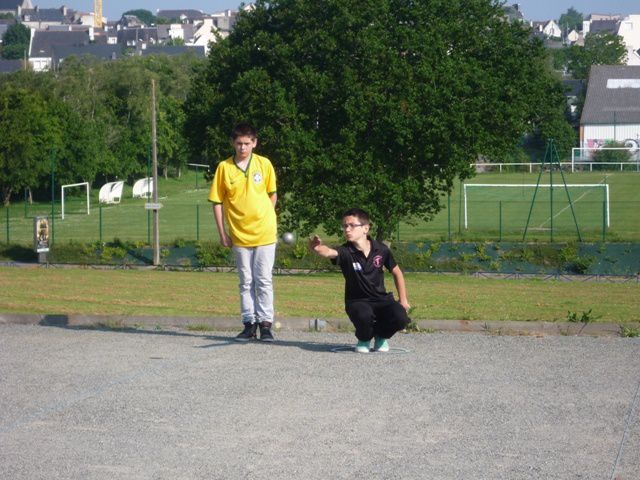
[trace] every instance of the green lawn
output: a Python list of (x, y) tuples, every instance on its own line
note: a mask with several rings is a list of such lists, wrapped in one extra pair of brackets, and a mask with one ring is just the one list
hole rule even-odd
[[(403, 241), (464, 240), (496, 241), (500, 240), (521, 241), (532, 202), (533, 188), (516, 188), (468, 189), (468, 229), (464, 228), (463, 190), (459, 183), (449, 198), (443, 198), (444, 209), (431, 221), (402, 222), (396, 237)], [(604, 238), (611, 241), (640, 241), (640, 173), (634, 172), (565, 173), (567, 184), (591, 184), (608, 183), (610, 190), (610, 225), (603, 234), (603, 188), (584, 189), (572, 188), (569, 191), (583, 241), (598, 242)], [(98, 189), (91, 191), (91, 214), (86, 216), (82, 196), (73, 197), (66, 201), (67, 213), (63, 221), (60, 217), (60, 204), (55, 204), (54, 242), (86, 242), (120, 240), (147, 243), (151, 237), (150, 212), (144, 209), (145, 199), (132, 199), (132, 186), (126, 184), (121, 204), (100, 207), (97, 201)], [(160, 227), (161, 243), (169, 245), (177, 239), (192, 240), (217, 240), (211, 207), (207, 200), (208, 189), (201, 174), (197, 177), (194, 171), (188, 171), (179, 179), (159, 179), (160, 203), (164, 204), (160, 212)], [(549, 241), (551, 221), (553, 219), (555, 241), (577, 240), (576, 229), (564, 189), (554, 189), (554, 208), (551, 216), (549, 188), (541, 188), (536, 197), (527, 233), (527, 240)], [(19, 201), (8, 208), (0, 209), (0, 242), (26, 244), (32, 243), (33, 216), (51, 214), (51, 203), (28, 204)], [(471, 179), (467, 183), (504, 184), (537, 184), (538, 173), (483, 173)], [(562, 183), (562, 177), (556, 172), (553, 179), (554, 184)], [(548, 175), (541, 179), (542, 184), (549, 184)]]
[[(10, 313), (167, 316), (238, 316), (237, 273), (186, 272), (169, 272), (165, 271), (21, 268), (0, 267), (0, 312)], [(640, 300), (637, 283), (608, 283), (483, 279), (460, 275), (451, 276), (407, 273), (406, 278), (410, 301), (414, 309), (411, 316), (415, 320), (544, 321), (566, 321), (570, 311), (579, 315), (592, 309), (591, 318), (601, 322), (626, 323), (640, 321)], [(276, 297), (276, 315), (281, 318), (291, 317), (346, 318), (343, 309), (343, 280), (340, 274), (314, 274), (310, 275), (278, 275), (274, 278)], [(393, 282), (388, 277), (386, 286), (392, 289)]]

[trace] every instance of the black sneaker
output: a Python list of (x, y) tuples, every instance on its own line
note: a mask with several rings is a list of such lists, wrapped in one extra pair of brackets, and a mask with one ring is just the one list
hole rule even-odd
[(257, 324), (255, 323), (251, 324), (246, 322), (244, 325), (244, 330), (235, 337), (235, 340), (241, 342), (247, 342), (252, 339), (256, 338)]
[(271, 322), (264, 322), (260, 323), (260, 340), (266, 342), (274, 342), (275, 340), (271, 331)]

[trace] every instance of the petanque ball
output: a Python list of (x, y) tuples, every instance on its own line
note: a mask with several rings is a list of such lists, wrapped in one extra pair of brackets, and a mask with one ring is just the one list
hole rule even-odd
[(290, 232), (287, 232), (282, 235), (282, 240), (287, 244), (293, 244), (295, 240), (295, 238), (294, 234)]

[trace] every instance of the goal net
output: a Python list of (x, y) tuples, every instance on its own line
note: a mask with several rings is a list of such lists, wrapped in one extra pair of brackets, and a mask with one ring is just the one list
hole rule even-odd
[(66, 214), (90, 214), (90, 196), (89, 192), (90, 188), (88, 182), (82, 182), (80, 183), (61, 185), (61, 218), (64, 219)]
[[(491, 184), (469, 183), (463, 185), (464, 228), (476, 230), (495, 230), (504, 228), (513, 231), (523, 231), (531, 212), (530, 230), (559, 230), (575, 231), (575, 224), (572, 213), (573, 208), (580, 226), (589, 229), (599, 229), (605, 224), (608, 229), (610, 225), (609, 185), (604, 183), (592, 184)], [(567, 190), (571, 199), (571, 204), (567, 195)]]

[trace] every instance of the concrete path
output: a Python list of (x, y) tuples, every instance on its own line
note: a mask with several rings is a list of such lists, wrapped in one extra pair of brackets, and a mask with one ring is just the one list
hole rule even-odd
[(232, 333), (196, 333), (183, 330), (98, 330), (77, 326), (0, 324), (0, 479), (168, 479), (608, 479), (640, 479), (640, 339), (563, 336), (506, 336), (471, 333), (399, 334), (391, 340), (391, 353), (354, 354), (352, 334), (281, 331), (275, 344), (232, 342)]

